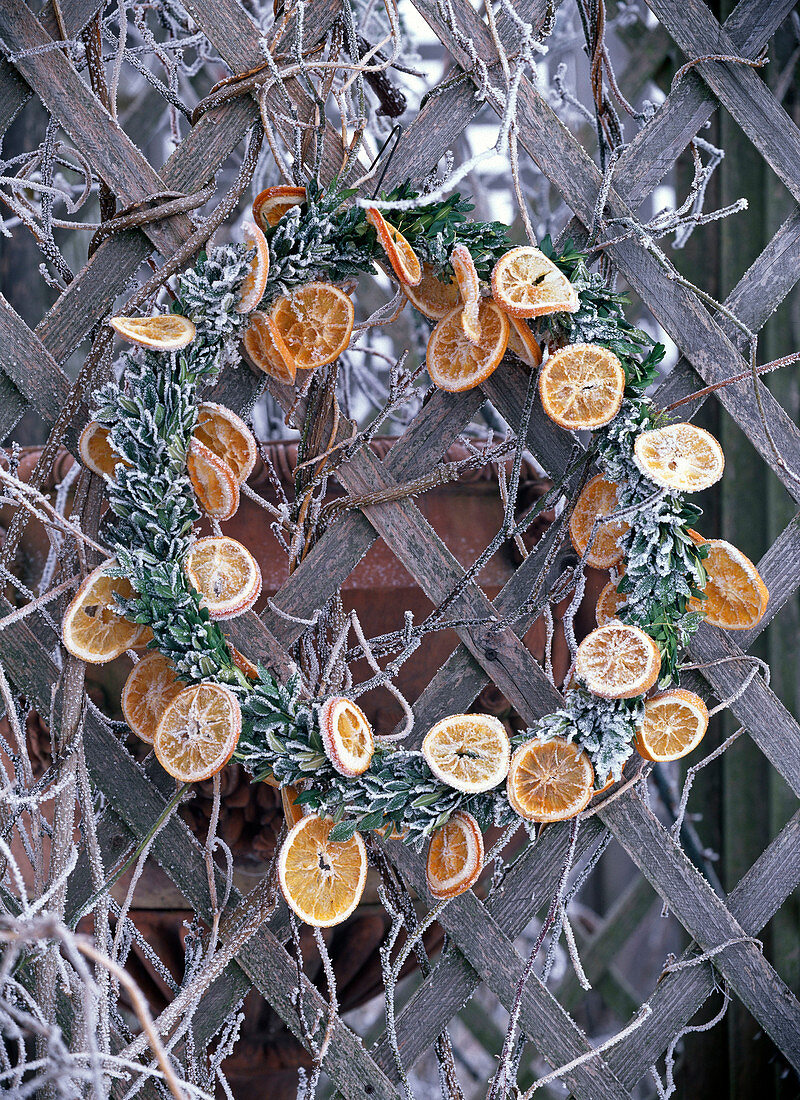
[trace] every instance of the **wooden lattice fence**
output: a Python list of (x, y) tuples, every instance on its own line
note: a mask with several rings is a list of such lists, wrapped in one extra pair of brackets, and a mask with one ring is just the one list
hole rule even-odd
[[(534, 978), (525, 989), (520, 1027), (553, 1067), (577, 1061), (562, 1077), (574, 1095), (589, 1100), (626, 1097), (715, 988), (716, 970), (794, 1068), (800, 1072), (800, 1004), (761, 952), (756, 938), (800, 881), (800, 814), (795, 814), (726, 898), (719, 897), (633, 786), (580, 828), (577, 854), (589, 853), (607, 828), (695, 941), (684, 958), (707, 952), (712, 961), (671, 970), (649, 996), (650, 1014), (626, 1040), (581, 1062), (592, 1047), (583, 1031), (550, 990)], [(648, 0), (651, 10), (693, 66), (683, 71), (665, 101), (622, 153), (613, 174), (605, 216), (621, 219), (636, 211), (721, 103), (795, 199), (800, 201), (800, 134), (755, 69), (701, 57), (757, 58), (792, 7), (791, 0), (743, 0), (722, 27), (701, 0)], [(248, 96), (235, 98), (201, 116), (159, 171), (154, 170), (59, 49), (37, 50), (53, 38), (75, 36), (99, 8), (96, 0), (63, 0), (36, 17), (23, 0), (5, 0), (0, 6), (0, 37), (13, 59), (0, 67), (0, 133), (31, 94), (37, 95), (123, 208), (175, 191), (188, 196), (201, 190), (258, 119), (256, 106)], [(106, 315), (146, 256), (176, 254), (194, 231), (187, 214), (177, 213), (106, 238), (33, 331), (0, 300), (0, 432), (5, 439), (28, 407), (73, 450), (92, 387), (91, 370), (72, 385), (60, 365)], [(571, 835), (568, 825), (549, 827), (484, 904), (470, 892), (454, 900), (440, 916), (451, 945), (395, 1022), (399, 1051), (409, 1067), (426, 1051), (481, 982), (509, 1008), (525, 964), (512, 942), (534, 912), (546, 908), (558, 884)], [(338, 590), (374, 540), (382, 539), (436, 606), (463, 578), (462, 568), (410, 498), (351, 510), (313, 548), (260, 617), (251, 613), (232, 624), (231, 639), (248, 653), (263, 653), (281, 671), (311, 612)], [(769, 609), (757, 629), (734, 637), (705, 625), (692, 642), (691, 658), (703, 667), (697, 690), (733, 700), (729, 709), (795, 794), (800, 796), (800, 726), (762, 679), (737, 659), (793, 595), (800, 580), (800, 524), (795, 516), (758, 565), (770, 591)], [(489, 28), (467, 0), (413, 0), (467, 79), (448, 83), (403, 132), (385, 182), (424, 178), (469, 124), (479, 107), (476, 87), (499, 114), (504, 106), (482, 72), (494, 73), (498, 58)], [(682, 357), (655, 398), (662, 405), (748, 368), (742, 333), (665, 272), (645, 239), (633, 237), (607, 249), (612, 262), (678, 345)], [(512, 627), (460, 626), (460, 644), (415, 704), (416, 730), (425, 730), (444, 713), (467, 710), (486, 684), (493, 681), (528, 724), (560, 705), (560, 697), (522, 642), (533, 615), (524, 615)], [(261, 924), (259, 888), (246, 900), (233, 891), (222, 923), (223, 962), (194, 1019), (200, 1045), (250, 986), (255, 986), (298, 1036), (295, 964), (285, 947), (290, 931), (285, 908)], [(521, 365), (509, 360), (480, 389), (457, 395), (436, 392), (383, 462), (364, 450), (339, 468), (338, 479), (354, 495), (389, 489), (421, 474), (456, 438), (487, 396), (510, 424), (518, 424), (528, 385)], [(88, 711), (84, 737), (92, 779), (107, 800), (98, 831), (105, 862), (112, 867), (148, 833), (173, 791), (154, 759), (141, 771), (114, 735)], [(518, 141), (575, 213), (567, 232), (580, 243), (593, 219), (603, 176), (529, 79), (519, 88)], [(800, 500), (800, 432), (765, 386), (757, 383), (773, 439), (767, 438), (749, 379), (714, 393), (795, 502)], [(794, 210), (725, 303), (756, 332), (791, 290), (800, 270), (800, 212)], [(368, 1050), (340, 1020), (335, 1023), (324, 1068), (346, 1097), (394, 1098), (401, 1095), (391, 1047), (385, 1034)], [(31, 617), (0, 631), (0, 658), (19, 689), (46, 713), (60, 673), (51, 656), (56, 640), (43, 618)], [(258, 29), (238, 0), (189, 0), (185, 6), (235, 74), (261, 63)], [(198, 914), (208, 919), (212, 909), (202, 847), (174, 815), (153, 841), (152, 854)], [(492, 602), (469, 580), (452, 606), (463, 620), (506, 620), (537, 585), (560, 526), (556, 524)], [(562, 477), (574, 444), (536, 405), (527, 444), (551, 477)], [(260, 381), (243, 366), (225, 376), (215, 398), (235, 408), (249, 407)], [(304, 9), (306, 43), (322, 39), (340, 10), (337, 0), (311, 0)], [(66, 919), (79, 913), (93, 890), (85, 852), (70, 882)], [(424, 865), (411, 850), (398, 846), (391, 854), (406, 881), (425, 896)], [(590, 942), (587, 966), (615, 949), (615, 919), (613, 914)], [(537, 27), (550, 15), (543, 0), (518, 0), (517, 13)], [(502, 11), (496, 29), (511, 55), (518, 29)], [(309, 982), (306, 1002), (324, 1015), (326, 1002)], [(274, 383), (273, 395), (290, 411), (296, 395)], [(299, 83), (293, 91), (301, 118), (312, 106)]]

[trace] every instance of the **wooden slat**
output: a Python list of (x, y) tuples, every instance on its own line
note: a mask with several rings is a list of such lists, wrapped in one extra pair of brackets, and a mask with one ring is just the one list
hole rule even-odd
[[(665, 1038), (674, 1036), (685, 1026), (715, 989), (711, 965), (705, 964), (662, 976), (648, 1000), (653, 1014), (630, 1038), (608, 1053), (608, 1061), (628, 1087), (633, 1087), (664, 1050)], [(727, 898), (728, 910), (747, 935), (758, 936), (774, 914), (800, 882), (800, 811), (798, 811), (766, 849)], [(693, 949), (682, 955), (682, 961), (689, 960)]]
[[(20, 58), (16, 66), (28, 83), (103, 179), (126, 206), (147, 196), (168, 190), (163, 181), (152, 168), (135, 145), (92, 93), (62, 51), (52, 50)], [(23, 0), (6, 0), (0, 7), (0, 35), (11, 50), (18, 53), (48, 43), (50, 37)], [(161, 253), (167, 257), (177, 250), (192, 230), (188, 215), (180, 214), (145, 226), (145, 233)]]
[[(670, 909), (705, 952), (747, 933), (689, 861), (683, 851), (637, 795), (629, 791), (600, 811), (600, 815), (631, 858), (669, 905)], [(732, 945), (714, 956), (713, 964), (728, 981), (740, 999), (769, 1034), (791, 1064), (800, 1071), (800, 1005), (754, 943), (746, 942)]]
[[(439, 922), (504, 1006), (510, 1009), (526, 963), (515, 950), (511, 940), (471, 891), (454, 898), (442, 912)], [(592, 1049), (583, 1033), (536, 976), (525, 984), (520, 1021), (521, 1030), (532, 1039), (543, 1056), (553, 1065), (564, 1064)], [(599, 1054), (563, 1077), (575, 1096), (595, 1100), (605, 1097), (625, 1097), (629, 1095)], [(408, 848), (398, 846), (392, 857), (402, 871), (405, 881), (412, 883), (423, 896), (425, 892), (424, 862)]]
[[(752, 143), (796, 200), (800, 200), (800, 132), (757, 72), (749, 66), (728, 62), (708, 61), (697, 64), (696, 69), (721, 103), (726, 107)], [(647, 0), (648, 5), (689, 59), (711, 55), (737, 55), (737, 45), (720, 26), (707, 5), (700, 0)], [(785, 5), (780, 2), (763, 4), (767, 18), (785, 13)]]

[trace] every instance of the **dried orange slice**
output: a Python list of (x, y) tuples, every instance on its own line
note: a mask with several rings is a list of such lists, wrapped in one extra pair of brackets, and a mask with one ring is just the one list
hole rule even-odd
[(578, 745), (560, 737), (545, 741), (534, 739), (526, 742), (515, 751), (511, 760), (507, 781), (507, 795), (512, 808), (525, 819), (540, 822), (560, 821), (573, 817), (587, 806), (594, 792), (594, 773), (589, 757)]
[(155, 755), (164, 770), (181, 782), (198, 782), (209, 778), (220, 770), (232, 756), (241, 733), (242, 719), (240, 707), (236, 696), (225, 686), (212, 683), (202, 683), (183, 688), (167, 707), (157, 726), (154, 741)]
[(374, 751), (373, 729), (361, 708), (347, 698), (335, 696), (326, 700), (319, 712), (320, 732), (325, 751), (334, 768), (343, 776), (354, 777), (368, 770)]
[(305, 817), (302, 805), (296, 803), (295, 799), (297, 798), (300, 792), (299, 788), (292, 785), (285, 785), (280, 788), (282, 806), (285, 820), (288, 828), (290, 829)]
[(676, 491), (695, 492), (708, 488), (721, 478), (724, 467), (724, 454), (718, 442), (708, 431), (690, 423), (676, 423), (641, 433), (636, 439), (634, 446), (634, 461), (643, 474), (659, 486)]
[(423, 261), (421, 281), (416, 285), (401, 284), (401, 289), (418, 311), (430, 320), (440, 320), (459, 304), (459, 289), (455, 279), (444, 283), (436, 276), (434, 266)]
[(229, 519), (236, 513), (239, 505), (239, 487), (234, 473), (227, 463), (196, 438), (192, 438), (187, 458), (187, 468), (192, 485), (199, 504), (207, 516), (222, 521)]
[(482, 833), (475, 818), (466, 811), (456, 811), (448, 821), (433, 835), (428, 848), (426, 867), (426, 876), (428, 888), (432, 896), (438, 899), (452, 898), (470, 889), (479, 878), (483, 866), (484, 850)]
[(113, 478), (117, 464), (121, 463), (125, 466), (130, 466), (111, 446), (109, 440), (109, 429), (94, 421), (90, 421), (82, 431), (79, 440), (79, 454), (82, 465), (89, 469), (96, 474)]
[(127, 341), (149, 349), (165, 351), (178, 350), (188, 345), (195, 338), (196, 330), (194, 323), (187, 318), (177, 314), (166, 314), (146, 318), (112, 317), (109, 322), (110, 326)]
[(617, 590), (617, 584), (611, 580), (603, 588), (599, 594), (595, 613), (597, 626), (601, 626), (618, 617), (618, 613), (627, 603), (627, 596)]
[(395, 274), (402, 284), (417, 286), (422, 278), (422, 265), (414, 250), (404, 236), (386, 220), (377, 208), (371, 207), (366, 210), (366, 219), (375, 228), (378, 241), (385, 252)]
[(159, 652), (151, 651), (136, 664), (129, 675), (122, 692), (121, 708), (126, 721), (133, 732), (149, 745), (153, 743), (158, 724), (167, 707), (186, 685), (178, 679), (176, 671), (171, 661)]
[(575, 659), (575, 672), (593, 694), (610, 699), (633, 698), (644, 694), (656, 683), (660, 669), (660, 652), (655, 642), (639, 628), (614, 619), (590, 632), (578, 647)]
[(229, 643), (229, 647), (234, 665), (248, 678), (255, 681), (259, 679), (259, 672), (257, 666), (254, 664), (238, 650)]
[(570, 344), (549, 357), (539, 375), (539, 389), (543, 407), (550, 419), (567, 430), (595, 429), (609, 423), (620, 411), (625, 385), (625, 374), (618, 357), (605, 348), (591, 344)]
[(693, 692), (678, 688), (664, 692), (646, 700), (643, 723), (636, 733), (634, 744), (640, 755), (648, 760), (656, 762), (668, 762), (676, 760), (693, 751), (704, 737), (709, 721), (709, 714), (704, 700)]
[(564, 274), (538, 249), (529, 245), (512, 249), (500, 258), (493, 269), (491, 281), (493, 298), (505, 310), (519, 317), (531, 318), (559, 312), (575, 312), (579, 306), (578, 293)]
[(117, 564), (115, 559), (111, 559), (92, 571), (83, 582), (66, 610), (62, 625), (63, 644), (70, 654), (88, 663), (99, 664), (111, 661), (133, 646), (140, 636), (144, 627), (125, 618), (116, 609), (115, 594), (126, 600), (136, 595), (128, 578), (116, 578), (108, 576), (108, 570)]
[(229, 409), (219, 404), (211, 402), (203, 402), (197, 408), (197, 423), (192, 436), (198, 440), (218, 457), (223, 460), (233, 473), (237, 483), (241, 485), (251, 474), (257, 458), (257, 447), (253, 435), (243, 420)]
[(281, 185), (268, 188), (259, 193), (253, 203), (252, 210), (254, 220), (264, 230), (275, 226), (290, 208), (303, 204), (306, 200), (306, 192), (304, 187), (298, 186)]
[(462, 244), (456, 244), (452, 250), (450, 259), (453, 267), (462, 305), (461, 322), (464, 333), (470, 342), (476, 344), (480, 341), (481, 332), (479, 316), (480, 282), (474, 262), (468, 248)]
[(595, 521), (613, 513), (617, 506), (618, 496), (618, 486), (598, 474), (587, 482), (579, 496), (569, 522), (570, 537), (574, 548), (582, 556), (586, 554), (586, 564), (599, 569), (609, 569), (622, 559), (623, 553), (619, 542), (630, 528), (625, 520), (610, 520), (599, 525), (590, 550), (586, 553)]
[(349, 344), (354, 322), (354, 309), (350, 297), (335, 285), (313, 281), (293, 291), (290, 296), (278, 298), (270, 312), (271, 332), (282, 359), (286, 362), (286, 353), (278, 340), (282, 341), (297, 369), (310, 370), (334, 362)]
[(288, 905), (302, 921), (313, 926), (328, 927), (340, 923), (352, 914), (361, 899), (366, 881), (367, 867), (366, 848), (358, 832), (345, 842), (330, 842), (329, 836), (334, 824), (332, 820), (309, 815), (301, 819), (292, 827), (279, 853), (278, 875), (281, 888)]
[(526, 321), (508, 313), (509, 327), (509, 334), (507, 350), (511, 352), (525, 364), (533, 369), (537, 368), (542, 363), (542, 353), (541, 348)]
[(458, 306), (435, 325), (427, 344), (427, 368), (431, 379), (438, 388), (451, 392), (458, 392), (473, 388), (489, 377), (501, 360), (508, 342), (509, 323), (506, 315), (491, 301), (483, 299), (479, 305), (480, 342), (473, 343), (467, 339), (462, 323), (462, 307)]
[(508, 770), (510, 755), (510, 742), (504, 726), (497, 717), (481, 714), (463, 714), (446, 717), (429, 730), (422, 743), (422, 753), (434, 775), (444, 783), (456, 789), (471, 793), (486, 791), (495, 787), (505, 779)]
[(247, 548), (236, 540), (226, 536), (207, 536), (196, 541), (187, 555), (184, 566), (187, 577), (195, 589), (201, 594), (203, 603), (214, 620), (227, 620), (242, 614), (253, 606), (261, 592), (262, 580), (260, 568), (256, 560)]
[(286, 350), (282, 340), (278, 333), (278, 339), (283, 348), (279, 349), (274, 324), (268, 314), (260, 311), (254, 311), (250, 314), (248, 327), (244, 335), (243, 344), (249, 358), (256, 367), (284, 384), (292, 385), (295, 380), (297, 367), (291, 357), (285, 360), (282, 351)]
[(706, 621), (715, 626), (728, 630), (747, 630), (757, 625), (766, 611), (769, 599), (769, 592), (753, 562), (733, 545), (724, 540), (713, 539), (699, 542), (707, 547), (708, 554), (703, 563), (707, 576), (704, 600), (692, 598), (688, 601), (690, 609), (705, 615)]
[(249, 221), (242, 226), (243, 243), (248, 251), (255, 249), (255, 253), (250, 262), (248, 273), (240, 286), (240, 295), (236, 310), (241, 313), (249, 313), (257, 307), (265, 291), (269, 272), (270, 256), (267, 241), (259, 226)]

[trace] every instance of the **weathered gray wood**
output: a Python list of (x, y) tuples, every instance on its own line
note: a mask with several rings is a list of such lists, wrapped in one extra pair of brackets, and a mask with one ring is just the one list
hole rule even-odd
[(70, 390), (69, 380), (52, 357), (4, 297), (0, 294), (0, 368), (16, 387), (18, 393), (34, 406), (47, 422), (54, 422)]
[[(510, 939), (472, 892), (468, 891), (453, 899), (440, 915), (439, 921), (502, 1004), (510, 1008), (525, 965)], [(567, 1063), (590, 1050), (591, 1046), (583, 1033), (536, 976), (526, 983), (523, 995), (520, 1027), (534, 1042), (541, 1053), (553, 1066)], [(630, 1096), (599, 1054), (563, 1077), (575, 1095), (598, 1100), (603, 1097)], [(425, 885), (424, 863), (410, 849), (398, 846), (392, 856), (406, 878), (424, 897)]]
[[(0, 61), (0, 136), (4, 133), (19, 111), (32, 94), (30, 89), (16, 69), (6, 58), (2, 57)], [(98, 0), (74, 0), (74, 2), (61, 6), (65, 29), (69, 35), (77, 35), (100, 7)], [(39, 16), (41, 22), (46, 31), (54, 38), (58, 37), (58, 27), (52, 3), (48, 2)]]
[[(62, 51), (52, 50), (45, 53), (29, 55), (18, 60), (16, 67), (95, 169), (126, 206), (147, 196), (168, 190), (163, 181), (83, 81)], [(18, 53), (46, 43), (51, 39), (23, 0), (6, 0), (0, 7), (0, 34), (10, 49)], [(170, 256), (191, 232), (191, 224), (186, 214), (180, 214), (146, 226), (145, 233), (163, 255)]]
[[(800, 132), (756, 71), (747, 65), (710, 61), (697, 64), (696, 68), (715, 95), (724, 105), (794, 198), (800, 200)], [(667, 29), (689, 59), (709, 55), (738, 55), (737, 44), (719, 25), (707, 5), (696, 0), (649, 0), (648, 5)], [(773, 12), (782, 17), (786, 12), (785, 4), (779, 2), (762, 4), (766, 17), (771, 19)]]
[[(413, 994), (397, 1019), (398, 1045), (406, 1067), (413, 1065), (481, 982), (481, 977), (457, 948), (443, 953), (432, 973)], [(568, 826), (558, 825), (545, 831), (535, 844), (508, 873), (499, 886), (486, 901), (486, 909), (512, 941), (528, 923), (531, 913), (528, 906), (519, 904), (521, 898), (532, 899), (534, 911), (540, 911), (548, 905), (557, 886), (569, 845)], [(592, 850), (603, 830), (598, 821), (591, 819), (579, 833), (576, 848), (576, 863)], [(385, 1034), (374, 1047), (373, 1055), (388, 1073), (392, 1064), (392, 1054)], [(386, 853), (393, 855), (391, 846)]]
[[(703, 950), (708, 951), (733, 939), (749, 935), (689, 861), (683, 851), (636, 794), (629, 791), (600, 811), (601, 818), (612, 830), (616, 838)], [(741, 942), (725, 948), (714, 956), (713, 964), (729, 982), (739, 998), (758, 1020), (794, 1068), (800, 1070), (800, 1004), (763, 956), (759, 946), (751, 942)]]
[[(632, 1036), (608, 1053), (608, 1060), (625, 1083), (632, 1088), (663, 1052), (665, 1037), (677, 1035), (715, 989), (710, 963), (662, 976), (648, 1001), (653, 1013)], [(748, 935), (757, 936), (800, 881), (800, 810), (766, 849), (728, 897), (727, 904), (730, 912)], [(691, 957), (691, 951), (682, 955), (682, 961)]]

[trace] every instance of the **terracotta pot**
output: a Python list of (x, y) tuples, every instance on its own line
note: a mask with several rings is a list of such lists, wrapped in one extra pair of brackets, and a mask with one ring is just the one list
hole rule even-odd
[[(468, 567), (489, 543), (503, 521), (496, 467), (490, 466), (418, 497), (414, 502), (460, 563)], [(223, 773), (223, 804), (218, 831), (234, 852), (236, 885), (246, 893), (264, 872), (282, 823), (279, 795), (265, 784), (252, 784), (239, 765), (229, 765)], [(433, 607), (384, 541), (378, 540), (344, 583), (342, 594), (346, 608), (355, 608), (368, 638), (401, 627), (406, 609), (420, 623)], [(259, 997), (250, 995), (241, 1041), (230, 1063), (231, 1080), (242, 1097), (257, 1084), (268, 1084), (273, 1100), (295, 1095), (297, 1066), (307, 1061), (305, 1053)], [(329, 939), (343, 1009), (352, 1008), (374, 995), (382, 987), (377, 949), (388, 925), (371, 889), (351, 921), (332, 930)], [(132, 916), (177, 978), (183, 964), (183, 923), (190, 918), (180, 893), (155, 864), (148, 864), (137, 886)], [(259, 607), (282, 586), (288, 575), (286, 556), (269, 528), (269, 516), (253, 501), (242, 495), (240, 509), (223, 531), (245, 543), (259, 560), (265, 584)], [(431, 633), (400, 672), (397, 685), (412, 704), (459, 641), (453, 631)], [(267, 443), (248, 484), (272, 504), (281, 502), (274, 476), (290, 500), (294, 492), (295, 443)], [(130, 666), (125, 657), (107, 666), (87, 669), (87, 678), (97, 703), (112, 717), (118, 717), (120, 692)], [(50, 546), (41, 525), (29, 523), (14, 568), (29, 587), (37, 584)], [(506, 544), (479, 574), (477, 581), (490, 599), (497, 595), (520, 561), (519, 550)], [(377, 730), (390, 731), (400, 718), (400, 707), (389, 693), (377, 692), (360, 700)], [(146, 991), (154, 1012), (161, 1011), (170, 994), (143, 958), (134, 954), (129, 964)], [(204, 838), (211, 807), (212, 784), (199, 784), (196, 797), (182, 810), (192, 830)], [(596, 595), (607, 577), (590, 571), (584, 603), (575, 624), (579, 637), (593, 627)], [(474, 708), (498, 715), (511, 727), (520, 723), (501, 693), (489, 684)], [(523, 466), (518, 506), (525, 511), (547, 490), (548, 484), (527, 464)], [(43, 768), (49, 761), (49, 738), (41, 721), (33, 716), (27, 725), (33, 755)], [(557, 607), (554, 658), (556, 676), (560, 679), (567, 670), (568, 654)], [(525, 642), (537, 659), (542, 659), (545, 633), (541, 620), (526, 635)], [(529, 548), (539, 539), (553, 517), (544, 512), (524, 538)], [(52, 491), (70, 467), (71, 456), (61, 453), (46, 491)], [(24, 478), (32, 470), (39, 452), (24, 452), (19, 473)], [(373, 450), (383, 459), (394, 441), (375, 440)], [(460, 445), (449, 449), (447, 460), (463, 458), (468, 452)], [(131, 737), (129, 748), (141, 758), (148, 748)], [(327, 501), (343, 494), (339, 486), (331, 482)], [(8, 508), (0, 510), (0, 527), (9, 524)], [(127, 883), (124, 878), (113, 891), (123, 897)], [(310, 950), (303, 955), (313, 960), (317, 952)], [(312, 961), (310, 977), (317, 977)]]

